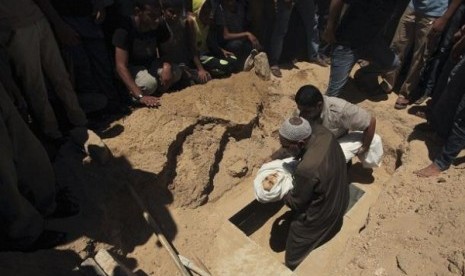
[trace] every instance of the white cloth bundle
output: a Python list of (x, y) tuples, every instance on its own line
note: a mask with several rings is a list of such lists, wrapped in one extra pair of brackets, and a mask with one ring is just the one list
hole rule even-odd
[(153, 76), (146, 70), (141, 70), (136, 74), (135, 81), (136, 85), (142, 89), (144, 95), (150, 95), (154, 93), (157, 89), (158, 87), (158, 83), (157, 79)]
[[(282, 199), (293, 187), (293, 181), (292, 174), (298, 162), (292, 156), (291, 158), (281, 159), (276, 160), (263, 164), (259, 170), (254, 180), (254, 184), (255, 196), (257, 200), (262, 203), (274, 202)], [(277, 176), (276, 182), (270, 190), (268, 191), (265, 190), (262, 184), (266, 177), (271, 175), (277, 172)]]
[[(382, 141), (379, 135), (375, 134), (368, 150), (363, 156), (359, 156), (360, 159), (364, 168), (370, 168), (379, 167), (381, 163), (383, 155), (383, 148)], [(342, 149), (346, 159), (346, 162), (349, 162), (356, 154), (362, 145), (363, 132), (359, 131), (353, 131), (342, 137), (338, 139), (338, 141)]]

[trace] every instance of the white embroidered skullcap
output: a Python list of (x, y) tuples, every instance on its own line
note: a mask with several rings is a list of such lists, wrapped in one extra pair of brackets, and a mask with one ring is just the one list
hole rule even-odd
[(279, 130), (279, 134), (284, 138), (290, 141), (294, 141), (295, 142), (303, 140), (309, 137), (312, 133), (312, 129), (308, 121), (301, 117), (292, 117), (286, 120), (282, 125)]

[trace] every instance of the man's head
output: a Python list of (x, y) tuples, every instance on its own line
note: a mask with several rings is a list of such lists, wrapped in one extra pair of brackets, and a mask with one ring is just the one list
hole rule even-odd
[(281, 146), (290, 154), (293, 156), (298, 156), (303, 149), (307, 141), (310, 137), (312, 133), (312, 129), (308, 121), (301, 117), (292, 117), (284, 121), (279, 130), (279, 134)]
[(165, 19), (172, 22), (179, 20), (183, 14), (184, 8), (183, 4), (184, 6), (183, 0), (162, 0), (163, 12)]
[(158, 0), (135, 0), (134, 7), (134, 15), (138, 17), (140, 27), (143, 29), (147, 29), (152, 30), (157, 28), (160, 22), (162, 14), (161, 8), (160, 4)]
[(313, 121), (319, 118), (321, 114), (323, 106), (323, 97), (320, 91), (315, 86), (311, 85), (305, 85), (300, 88), (297, 92), (295, 98), (296, 103), (300, 112), (300, 116), (304, 118), (309, 121)]

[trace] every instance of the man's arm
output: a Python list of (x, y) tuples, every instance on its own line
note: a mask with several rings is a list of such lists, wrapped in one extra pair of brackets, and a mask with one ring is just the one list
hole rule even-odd
[(144, 96), (140, 88), (136, 84), (134, 79), (130, 73), (128, 67), (128, 52), (125, 50), (115, 46), (115, 56), (116, 70), (119, 76), (130, 92), (136, 99), (139, 99), (140, 103), (146, 106), (151, 107), (155, 107), (160, 105), (159, 98), (150, 96)]
[(314, 193), (313, 194), (314, 188), (319, 182), (319, 179), (315, 178), (311, 178), (304, 176), (295, 174), (293, 183), (294, 187), (284, 198), (286, 205), (298, 213), (305, 213), (312, 201)]
[(59, 41), (65, 45), (75, 45), (80, 43), (80, 37), (69, 25), (65, 23), (56, 11), (51, 4), (49, 0), (32, 0), (37, 4), (51, 24)]
[(142, 93), (141, 89), (137, 86), (134, 80), (129, 71), (128, 66), (128, 52), (125, 50), (118, 47), (115, 47), (115, 61), (117, 74), (118, 74), (120, 78), (126, 86), (127, 88), (135, 98), (139, 98)]
[(323, 34), (323, 37), (326, 42), (330, 44), (334, 43), (336, 40), (335, 35), (335, 31), (337, 27), (339, 18), (341, 14), (342, 9), (344, 5), (344, 1), (342, 0), (331, 0), (327, 25), (325, 30)]
[(228, 28), (225, 25), (223, 28), (223, 38), (226, 40), (232, 40), (245, 38), (249, 40), (253, 47), (257, 49), (260, 49), (261, 47), (259, 40), (250, 32), (242, 32), (236, 33), (230, 32)]
[(451, 1), (445, 13), (440, 17), (434, 20), (433, 23), (432, 27), (431, 32), (432, 35), (442, 33), (449, 20), (454, 14), (457, 9), (463, 0), (451, 0)]
[(369, 126), (363, 131), (362, 141), (362, 145), (358, 153), (356, 154), (361, 154), (365, 153), (369, 149), (373, 139), (375, 133), (376, 127), (376, 118), (372, 116), (370, 122)]

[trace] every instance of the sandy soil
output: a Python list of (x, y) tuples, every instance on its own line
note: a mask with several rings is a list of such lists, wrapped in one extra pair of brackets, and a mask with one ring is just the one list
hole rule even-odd
[[(69, 231), (71, 238), (69, 243), (56, 249), (27, 254), (19, 253), (0, 253), (0, 275), (72, 275), (74, 267), (101, 248), (105, 248), (139, 275), (177, 275), (176, 267), (143, 220), (142, 211), (131, 196), (127, 186), (132, 185), (143, 199), (147, 208), (160, 223), (166, 236), (181, 254), (193, 258), (198, 256), (210, 270), (216, 262), (219, 239), (218, 231), (228, 218), (219, 210), (229, 208), (222, 205), (231, 193), (249, 192), (254, 174), (271, 153), (278, 148), (277, 129), (284, 118), (292, 115), (296, 109), (292, 96), (301, 85), (312, 83), (325, 92), (329, 70), (305, 63), (298, 63), (294, 69), (283, 71), (283, 78), (264, 82), (251, 72), (241, 73), (225, 80), (214, 80), (205, 85), (191, 87), (179, 92), (164, 95), (160, 109), (139, 109), (99, 133), (113, 153), (113, 158), (105, 165), (89, 161), (70, 144), (64, 146), (54, 165), (59, 185), (69, 185), (83, 206), (80, 217), (47, 222), (50, 229)], [(411, 172), (429, 164), (432, 157), (439, 147), (432, 134), (413, 129), (423, 120), (405, 112), (392, 109), (396, 95), (372, 97), (349, 84), (345, 94), (348, 99), (370, 110), (377, 118), (377, 132), (383, 139), (386, 156), (382, 167), (370, 172), (355, 164), (350, 173), (353, 181), (369, 185), (381, 183), (383, 189), (378, 200), (371, 208), (365, 225), (356, 236), (350, 238), (333, 271), (328, 271), (328, 275), (465, 275), (465, 241), (463, 234), (465, 227), (465, 206), (464, 165), (462, 156), (445, 174), (429, 179), (420, 179)], [(250, 238), (265, 247), (267, 231), (257, 231)], [(275, 257), (282, 260), (283, 252), (276, 252)]]

